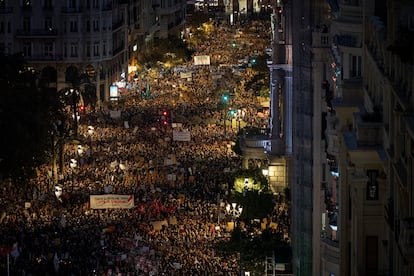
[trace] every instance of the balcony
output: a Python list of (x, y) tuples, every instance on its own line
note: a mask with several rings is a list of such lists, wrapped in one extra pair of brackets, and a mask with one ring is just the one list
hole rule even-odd
[(334, 38), (335, 41), (337, 45), (353, 48), (357, 48), (361, 47), (361, 44), (355, 36), (346, 34), (347, 35), (336, 35)]
[(411, 263), (414, 261), (414, 217), (408, 217), (401, 220), (400, 237), (399, 241), (402, 253), (407, 260)]
[[(174, 14), (174, 13), (183, 9), (182, 4), (178, 4), (168, 7), (159, 7), (161, 6), (155, 7), (155, 8), (160, 16), (165, 15)], [(154, 9), (154, 6), (153, 7)]]
[(58, 31), (54, 29), (48, 30), (41, 29), (37, 29), (27, 30), (20, 29), (16, 30), (16, 37), (19, 38), (37, 38), (46, 37), (48, 38), (53, 37), (57, 37), (58, 33)]
[(382, 125), (381, 118), (380, 114), (376, 113), (369, 114), (363, 115), (356, 113), (354, 119), (356, 127), (356, 134), (357, 142), (359, 146), (377, 146), (382, 144)]
[(339, 242), (331, 239), (331, 238), (326, 237), (326, 235), (322, 235), (321, 238), (321, 255), (324, 263), (329, 264), (332, 266), (339, 266), (340, 260), (340, 253)]
[(0, 10), (0, 14), (9, 14), (13, 13), (13, 7), (1, 7)]
[(25, 55), (24, 60), (29, 62), (50, 61), (58, 61), (63, 60), (63, 56), (61, 55), (52, 55), (48, 56), (42, 55), (33, 55), (31, 56), (26, 56)]
[(82, 8), (80, 7), (62, 7), (61, 12), (67, 14), (80, 13), (82, 12)]
[(267, 133), (267, 129), (245, 129), (242, 136), (239, 137), (240, 147), (244, 155), (250, 158), (266, 158), (266, 153), (270, 154), (273, 148), (272, 145), (272, 141)]

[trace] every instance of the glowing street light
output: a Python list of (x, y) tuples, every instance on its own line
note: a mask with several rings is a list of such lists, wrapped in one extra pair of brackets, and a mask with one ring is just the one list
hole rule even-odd
[(233, 220), (235, 220), (241, 216), (243, 209), (241, 205), (238, 206), (237, 203), (233, 203), (231, 204), (227, 204), (226, 207), (226, 211), (228, 214), (232, 216)]

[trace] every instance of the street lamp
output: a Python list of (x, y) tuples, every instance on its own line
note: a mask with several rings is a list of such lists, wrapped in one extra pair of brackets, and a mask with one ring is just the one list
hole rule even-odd
[(83, 146), (79, 144), (77, 147), (77, 152), (78, 162), (80, 165), (80, 160), (82, 155), (84, 151)]
[(223, 122), (224, 132), (225, 137), (226, 135), (226, 131), (227, 125), (226, 127), (227, 113), (227, 108), (229, 101), (229, 96), (227, 94), (223, 94), (221, 100), (224, 106)]
[(74, 181), (74, 173), (77, 166), (77, 160), (72, 158), (71, 160), (70, 158), (70, 164), (69, 164), (71, 169), (72, 179), (72, 189), (73, 191)]
[(89, 147), (90, 155), (92, 155), (92, 136), (94, 132), (94, 127), (89, 125), (87, 130), (89, 138)]
[(233, 222), (238, 218), (239, 218), (243, 210), (242, 206), (240, 204), (238, 207), (237, 203), (233, 203), (231, 204), (227, 204), (226, 207), (226, 212), (233, 217)]
[(72, 103), (72, 108), (73, 114), (72, 114), (74, 126), (74, 137), (77, 137), (78, 133), (78, 122), (79, 118), (77, 110), (77, 104), (79, 95), (79, 91), (77, 89), (71, 88), (67, 91), (66, 90), (66, 95), (70, 95), (71, 97)]
[[(237, 203), (236, 203), (232, 202), (234, 203), (228, 204), (226, 206), (226, 210), (228, 214), (232, 216), (233, 222), (235, 226), (235, 220), (237, 220), (240, 216), (242, 213), (243, 209), (241, 205), (237, 205)], [(243, 275), (243, 273), (241, 251), (241, 229), (239, 229), (239, 233), (240, 235), (239, 240), (240, 244), (239, 255), (240, 275)]]
[(77, 148), (77, 152), (80, 157), (83, 152), (83, 148), (82, 145), (79, 144)]

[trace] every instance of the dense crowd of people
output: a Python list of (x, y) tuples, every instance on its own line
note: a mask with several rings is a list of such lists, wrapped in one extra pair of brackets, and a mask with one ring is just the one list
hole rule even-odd
[[(13, 275), (240, 275), (239, 255), (219, 256), (213, 247), (217, 241), (230, 239), (224, 205), (229, 201), (228, 185), (232, 177), (231, 172), (242, 167), (242, 158), (233, 152), (231, 146), (236, 137), (238, 129), (231, 124), (232, 119), (225, 125), (222, 112), (217, 110), (217, 91), (222, 87), (237, 90), (239, 96), (233, 99), (232, 104), (240, 109), (238, 120), (243, 124), (261, 127), (264, 122), (256, 115), (260, 105), (240, 84), (253, 77), (254, 72), (248, 70), (240, 77), (235, 77), (232, 68), (218, 67), (224, 63), (237, 63), (237, 59), (264, 51), (269, 42), (267, 37), (256, 37), (237, 51), (226, 45), (235, 38), (229, 34), (236, 33), (239, 38), (241, 31), (231, 26), (221, 26), (196, 54), (211, 55), (212, 66), (194, 66), (191, 62), (180, 67), (191, 73), (191, 78), (182, 79), (179, 73), (173, 69), (151, 77), (146, 71), (124, 91), (122, 104), (108, 106), (81, 118), (78, 141), (65, 141), (62, 154), (63, 166), (56, 178), (49, 163), (37, 169), (37, 177), (31, 181), (30, 187), (21, 187), (8, 182), (3, 185), (0, 194), (0, 243), (1, 253), (7, 253), (7, 259), (1, 255), (0, 270), (3, 274), (8, 267)], [(104, 194), (133, 195), (135, 207), (122, 209), (95, 209), (90, 207), (90, 196)], [(276, 205), (273, 217), (279, 220), (280, 227), (276, 230), (288, 233), (288, 206), (280, 199)], [(183, 141), (173, 139), (173, 131), (191, 133), (191, 139)], [(151, 97), (143, 98), (141, 92), (143, 87), (149, 88)], [(253, 28), (267, 29), (265, 23), (253, 22)], [(162, 116), (168, 116), (168, 124), (162, 124)], [(76, 166), (68, 167), (71, 159), (76, 160)], [(94, 127), (93, 133), (87, 133), (90, 125)], [(159, 114), (163, 110), (168, 110), (168, 115)], [(55, 192), (55, 186), (59, 186), (59, 193)]]

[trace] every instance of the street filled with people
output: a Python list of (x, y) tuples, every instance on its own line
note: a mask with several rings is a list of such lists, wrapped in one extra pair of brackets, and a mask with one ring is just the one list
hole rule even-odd
[[(240, 265), (238, 252), (225, 256), (216, 253), (215, 243), (230, 239), (229, 218), (224, 206), (231, 201), (230, 192), (233, 171), (242, 168), (242, 157), (232, 150), (240, 129), (246, 126), (261, 128), (266, 126), (267, 119), (257, 95), (246, 86), (256, 75), (251, 59), (264, 53), (270, 42), (270, 27), (266, 21), (253, 21), (245, 28), (220, 22), (214, 22), (215, 29), (196, 50), (194, 56), (210, 56), (210, 65), (198, 65), (192, 60), (170, 68), (148, 68), (127, 79), (125, 87), (120, 89), (120, 98), (103, 105), (97, 110), (81, 114), (77, 131), (79, 137), (64, 140), (60, 157), (56, 155), (53, 162), (37, 168), (37, 175), (27, 188), (5, 183), (0, 192), (0, 275), (23, 275), (240, 275)], [(274, 212), (268, 216), (266, 228), (273, 221), (279, 225), (272, 230), (280, 233), (283, 240), (288, 239), (289, 223), (288, 206), (280, 196), (276, 201)], [(111, 208), (100, 196), (121, 195), (118, 206)], [(224, 109), (217, 108), (223, 101), (223, 92), (231, 98), (224, 104)], [(98, 200), (102, 200), (103, 207), (96, 206)], [(131, 204), (124, 209), (122, 204)]]

